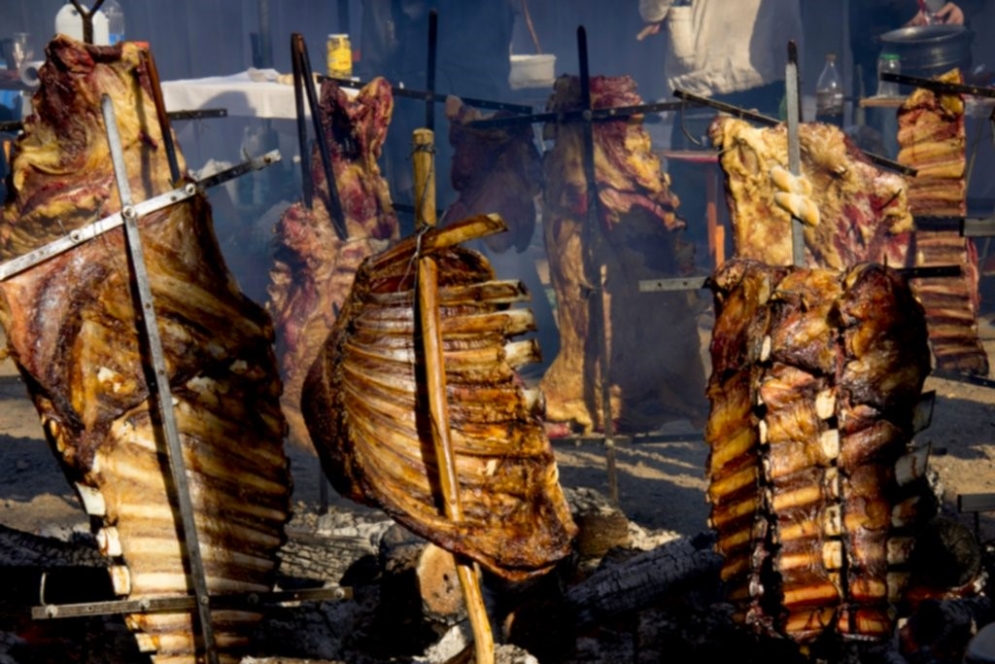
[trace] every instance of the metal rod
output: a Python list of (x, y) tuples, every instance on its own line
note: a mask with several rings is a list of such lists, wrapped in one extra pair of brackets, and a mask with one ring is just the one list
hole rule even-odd
[[(797, 177), (801, 175), (801, 162), (799, 129), (800, 119), (800, 106), (797, 44), (793, 41), (788, 41), (788, 58), (786, 66), (786, 96), (787, 118), (788, 148), (788, 164), (789, 170), (793, 176)], [(792, 215), (791, 222), (792, 262), (797, 267), (802, 267), (806, 264), (804, 229), (801, 221)]]
[[(48, 604), (32, 607), (31, 614), (34, 620), (45, 620), (95, 616), (186, 611), (196, 608), (197, 600), (193, 596), (177, 597), (146, 598), (135, 600), (121, 600), (66, 604)], [(352, 587), (337, 586), (265, 593), (244, 593), (210, 596), (209, 603), (212, 608), (250, 608), (265, 604), (306, 601), (339, 601), (352, 599), (354, 595)]]
[(428, 21), (428, 48), (426, 89), (429, 94), (426, 100), (426, 111), (425, 128), (434, 130), (435, 109), (434, 102), (436, 87), (437, 50), (438, 34), (438, 13), (434, 9), (429, 12)]
[(312, 69), (304, 37), (299, 33), (295, 33), (293, 37), (295, 46), (294, 53), (299, 59), (304, 88), (310, 108), (313, 126), (316, 134), (315, 139), (317, 143), (328, 190), (330, 214), (333, 226), (337, 236), (341, 240), (348, 239), (347, 227), (335, 176), (328, 143), (322, 124), (322, 115), (320, 106), (314, 86)]
[[(690, 93), (680, 89), (673, 90), (674, 96), (689, 102), (710, 107), (736, 117), (771, 127), (779, 125), (780, 121), (774, 118), (725, 103)], [(919, 172), (915, 169), (882, 156), (872, 153), (864, 152), (865, 156), (878, 166), (912, 177)]]
[(945, 82), (890, 72), (883, 72), (878, 76), (881, 80), (923, 88), (942, 93), (971, 95), (995, 99), (995, 87), (978, 86)]
[(608, 313), (605, 301), (608, 268), (597, 259), (603, 239), (601, 226), (601, 204), (597, 186), (588, 51), (585, 27), (579, 26), (577, 30), (577, 39), (581, 104), (583, 128), (583, 165), (585, 174), (587, 203), (586, 248), (587, 263), (585, 273), (587, 281), (596, 286), (589, 300), (590, 319), (598, 326), (598, 351), (600, 366), (600, 389), (609, 497), (612, 503), (617, 506), (619, 501), (611, 399), (610, 360), (610, 346), (608, 336)]
[(86, 9), (76, 0), (70, 0), (77, 11), (81, 16), (83, 32), (83, 41), (89, 44), (93, 44), (93, 17), (102, 5), (105, 0), (96, 0), (91, 9)]
[[(466, 97), (459, 97), (463, 103), (470, 106), (492, 110), (500, 110), (523, 114), (532, 113), (534, 107), (525, 105)], [(392, 86), (391, 90), (394, 96), (415, 99), (422, 101), (431, 99), (436, 102), (444, 103), (448, 95), (396, 86)], [(367, 85), (368, 81), (319, 75), (316, 79), (320, 82), (327, 80), (334, 81), (343, 88), (359, 89)]]
[(304, 105), (304, 81), (300, 59), (297, 55), (297, 34), (291, 36), (292, 73), (294, 85), (296, 118), (302, 182), (303, 205), (309, 211), (313, 209), (313, 203), (314, 185), (311, 173), (310, 152), (308, 144), (306, 119)]
[(138, 295), (140, 311), (137, 315), (141, 322), (151, 361), (154, 385), (150, 386), (156, 393), (162, 433), (165, 439), (167, 454), (179, 508), (179, 519), (184, 538), (185, 550), (196, 600), (201, 634), (208, 662), (216, 664), (218, 660), (209, 605), (209, 598), (205, 573), (194, 517), (194, 512), (182, 452), (156, 314), (138, 226), (138, 216), (133, 206), (129, 182), (112, 100), (106, 93), (102, 98), (102, 109), (121, 205), (121, 215), (124, 219), (125, 237)]
[[(55, 256), (65, 252), (80, 244), (121, 226), (123, 221), (119, 212), (72, 231), (67, 235), (51, 242), (39, 248), (0, 264), (0, 282)], [(261, 157), (254, 159), (147, 200), (132, 205), (139, 217), (143, 216), (183, 201), (195, 195), (199, 189), (204, 190), (222, 184), (243, 174), (264, 168), (280, 161), (279, 151), (273, 151)]]
[[(188, 110), (168, 111), (167, 116), (171, 121), (186, 120), (193, 120), (219, 118), (224, 118), (228, 117), (227, 109), (221, 108), (215, 108), (213, 109), (200, 109)], [(20, 132), (23, 128), (24, 124), (23, 120), (8, 121), (0, 122), (0, 133)]]
[(154, 57), (149, 49), (142, 49), (141, 54), (149, 79), (154, 104), (170, 170), (170, 184), (175, 187), (179, 182), (181, 175), (172, 130), (166, 110), (161, 87), (161, 83)]
[[(481, 119), (468, 123), (469, 127), (481, 129), (537, 123), (552, 122), (564, 123), (584, 120), (585, 110), (537, 113), (525, 116)], [(623, 119), (631, 116), (677, 110), (684, 106), (684, 102), (658, 102), (660, 103), (631, 106), (596, 109), (591, 109), (589, 113), (592, 122), (602, 122)]]
[[(709, 287), (709, 277), (704, 276), (667, 279), (642, 280), (638, 282), (638, 291), (643, 292), (660, 292), (694, 290)], [(941, 266), (899, 268), (894, 270), (908, 279), (957, 277), (961, 275), (961, 268), (957, 265), (939, 265)]]

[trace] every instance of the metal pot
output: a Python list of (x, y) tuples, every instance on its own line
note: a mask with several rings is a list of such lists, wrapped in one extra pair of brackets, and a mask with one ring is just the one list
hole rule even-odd
[(905, 27), (885, 33), (879, 39), (883, 46), (882, 52), (899, 54), (902, 74), (923, 77), (933, 77), (958, 66), (964, 73), (970, 69), (972, 60), (971, 47), (974, 33), (961, 25), (928, 25)]

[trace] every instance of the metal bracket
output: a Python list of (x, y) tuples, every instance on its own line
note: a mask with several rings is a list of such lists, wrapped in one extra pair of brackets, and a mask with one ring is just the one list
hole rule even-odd
[[(58, 605), (44, 603), (31, 609), (31, 617), (36, 620), (44, 620), (111, 615), (174, 612), (193, 610), (197, 605), (197, 598), (189, 596), (177, 597), (146, 598), (135, 600), (106, 601)], [(225, 595), (214, 595), (209, 598), (209, 608), (252, 608), (260, 605), (304, 601), (336, 601), (351, 600), (354, 596), (352, 587), (334, 586), (334, 587), (263, 593), (244, 593)]]
[[(67, 251), (110, 230), (120, 227), (124, 222), (121, 213), (115, 213), (90, 224), (74, 230), (67, 235), (23, 255), (0, 264), (0, 282), (42, 262)], [(264, 155), (147, 200), (133, 205), (132, 209), (139, 218), (194, 197), (196, 193), (221, 184), (247, 173), (265, 168), (280, 161), (281, 157), (279, 151), (272, 151)]]
[(913, 86), (928, 89), (935, 92), (941, 93), (970, 95), (995, 99), (995, 88), (945, 82), (932, 79), (917, 77), (889, 72), (882, 72), (879, 76), (880, 80)]
[(943, 231), (956, 232), (965, 237), (995, 237), (995, 217), (984, 218), (978, 217), (942, 217), (924, 216), (914, 218), (914, 223), (917, 231), (929, 231), (938, 232)]
[[(662, 292), (696, 290), (708, 287), (708, 276), (696, 276), (670, 279), (642, 280), (638, 282), (638, 288), (640, 292)], [(896, 271), (907, 279), (956, 277), (961, 275), (961, 267), (956, 265), (942, 265), (938, 266), (903, 268), (897, 268)]]
[[(228, 117), (228, 111), (224, 108), (214, 108), (212, 109), (180, 110), (167, 112), (167, 118), (171, 121), (193, 120), (217, 118), (224, 118)], [(23, 128), (24, 124), (23, 120), (15, 120), (11, 121), (0, 122), (0, 133), (7, 133), (20, 132)]]

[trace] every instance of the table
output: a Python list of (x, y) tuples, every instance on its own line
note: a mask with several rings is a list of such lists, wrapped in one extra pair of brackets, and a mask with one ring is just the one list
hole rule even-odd
[(657, 152), (664, 160), (680, 161), (686, 163), (700, 165), (705, 169), (706, 197), (706, 217), (708, 244), (708, 250), (716, 268), (720, 267), (725, 261), (725, 238), (726, 226), (720, 222), (718, 191), (719, 193), (719, 154), (712, 150), (662, 150)]
[[(231, 75), (169, 81), (163, 81), (161, 85), (167, 110), (192, 110), (208, 108), (226, 108), (229, 115), (267, 119), (296, 119), (294, 85), (278, 82), (279, 73), (272, 69), (259, 70), (251, 69)], [(309, 111), (305, 102), (305, 112)]]

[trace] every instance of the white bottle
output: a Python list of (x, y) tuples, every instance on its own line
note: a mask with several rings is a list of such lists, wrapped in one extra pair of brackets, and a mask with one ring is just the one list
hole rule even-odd
[(125, 22), (123, 10), (118, 0), (105, 0), (102, 6), (102, 10), (105, 14), (108, 22), (109, 40), (109, 45), (114, 45), (125, 40)]
[[(60, 9), (55, 18), (55, 33), (64, 34), (78, 40), (83, 41), (83, 24), (82, 17), (72, 3), (68, 3)], [(109, 41), (109, 34), (107, 17), (103, 12), (98, 10), (93, 17), (93, 44), (98, 45), (107, 45)]]

